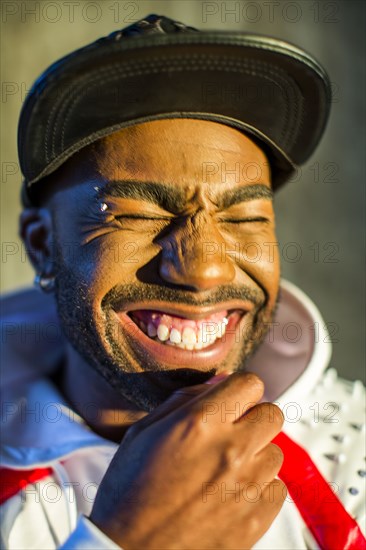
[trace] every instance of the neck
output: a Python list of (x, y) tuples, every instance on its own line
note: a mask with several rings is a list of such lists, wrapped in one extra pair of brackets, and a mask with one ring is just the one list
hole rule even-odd
[(116, 442), (120, 442), (128, 428), (138, 420), (146, 416), (147, 412), (137, 408), (122, 396), (92, 367), (71, 347), (68, 343), (65, 363), (57, 383), (60, 390), (70, 405), (85, 421), (93, 431), (105, 438)]

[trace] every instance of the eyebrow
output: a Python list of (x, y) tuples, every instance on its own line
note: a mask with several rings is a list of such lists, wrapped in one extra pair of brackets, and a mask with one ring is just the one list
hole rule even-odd
[[(134, 181), (118, 181), (109, 181), (104, 188), (99, 191), (98, 198), (104, 198), (107, 196), (121, 198), (129, 198), (149, 202), (160, 206), (169, 211), (174, 213), (183, 210), (186, 204), (186, 197), (183, 190), (175, 187), (171, 187), (161, 183)], [(224, 210), (235, 204), (258, 199), (262, 199), (273, 200), (273, 192), (270, 188), (263, 184), (254, 184), (256, 185), (242, 186), (235, 189), (228, 190), (219, 195), (215, 196), (213, 200), (220, 210)]]
[(244, 186), (234, 189), (226, 191), (220, 195), (216, 197), (215, 202), (221, 211), (226, 209), (236, 204), (253, 200), (262, 199), (273, 200), (273, 192), (270, 188), (263, 184), (256, 184), (254, 185)]
[(128, 198), (146, 201), (160, 206), (169, 211), (173, 212), (184, 209), (186, 201), (185, 195), (181, 189), (170, 187), (161, 183), (144, 182), (136, 181), (112, 181), (107, 183), (105, 187), (99, 191), (98, 197), (103, 198), (106, 196), (122, 198)]

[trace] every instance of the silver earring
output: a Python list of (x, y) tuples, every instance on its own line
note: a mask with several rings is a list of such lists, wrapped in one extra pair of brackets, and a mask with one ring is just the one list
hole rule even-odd
[(53, 276), (47, 277), (40, 274), (37, 274), (34, 279), (34, 285), (39, 288), (42, 292), (46, 293), (50, 293), (54, 291), (55, 285), (55, 277)]

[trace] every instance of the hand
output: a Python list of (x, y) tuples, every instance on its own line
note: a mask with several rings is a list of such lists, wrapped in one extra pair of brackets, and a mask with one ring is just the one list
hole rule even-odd
[(251, 548), (270, 526), (281, 507), (286, 496), (286, 488), (280, 480), (274, 479), (280, 469), (283, 458), (281, 450), (270, 442), (281, 429), (284, 419), (279, 408), (269, 403), (257, 404), (263, 394), (263, 383), (253, 374), (235, 373), (214, 386), (201, 385), (180, 390), (154, 411), (129, 429), (101, 483), (90, 518), (100, 529), (125, 550), (233, 548)]

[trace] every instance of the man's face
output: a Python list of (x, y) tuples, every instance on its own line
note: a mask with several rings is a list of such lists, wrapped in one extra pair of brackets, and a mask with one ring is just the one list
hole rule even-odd
[(56, 297), (62, 326), (73, 347), (125, 397), (145, 410), (151, 410), (179, 387), (201, 382), (224, 369), (244, 370), (245, 360), (261, 341), (272, 318), (278, 293), (279, 272), (268, 162), (262, 150), (247, 137), (235, 129), (209, 121), (172, 119), (151, 122), (124, 129), (105, 138), (67, 163), (58, 176), (51, 199), (56, 243)]

